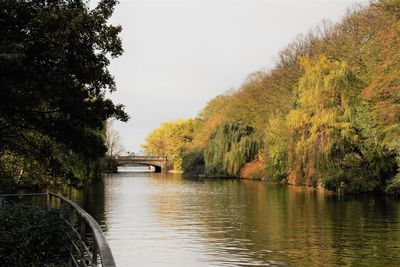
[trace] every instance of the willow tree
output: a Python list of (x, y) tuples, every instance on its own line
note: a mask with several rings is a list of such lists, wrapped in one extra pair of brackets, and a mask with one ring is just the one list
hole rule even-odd
[(356, 84), (356, 79), (344, 62), (332, 61), (321, 55), (317, 60), (313, 61), (306, 58), (301, 59), (305, 72), (304, 76), (300, 80), (297, 92), (298, 98), (296, 104), (296, 108), (290, 111), (287, 117), (287, 122), (291, 137), (289, 153), (290, 167), (289, 183), (306, 183), (310, 184), (316, 180), (323, 178), (325, 171), (318, 166), (327, 167), (332, 161), (334, 157), (341, 157), (348, 144), (353, 143), (355, 136), (354, 130), (350, 122), (352, 118), (353, 114), (351, 103), (355, 101), (358, 91)]
[(205, 169), (206, 175), (213, 176), (237, 176), (245, 163), (254, 160), (258, 154), (260, 146), (258, 139), (255, 136), (253, 128), (239, 123), (228, 123), (220, 125), (211, 135), (209, 143), (204, 153)]
[(320, 184), (330, 189), (352, 191), (372, 191), (381, 189), (387, 177), (393, 170), (393, 157), (368, 139), (367, 133), (370, 128), (366, 120), (368, 113), (368, 106), (362, 101), (360, 92), (363, 84), (353, 73), (345, 62), (330, 60), (324, 56), (320, 56), (316, 60), (302, 59), (305, 74), (300, 80), (297, 90), (298, 97), (295, 108), (288, 113), (287, 124), (290, 132), (289, 149), (289, 181), (293, 183)]
[(290, 136), (286, 118), (285, 116), (278, 116), (269, 120), (268, 126), (265, 132), (264, 142), (264, 148), (266, 167), (267, 172), (266, 175), (267, 179), (278, 181), (283, 181), (287, 179), (288, 175), (288, 143)]

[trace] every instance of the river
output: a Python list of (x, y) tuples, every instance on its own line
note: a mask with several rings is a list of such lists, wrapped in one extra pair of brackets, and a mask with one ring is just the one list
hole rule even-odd
[(184, 179), (178, 174), (162, 174), (139, 172), (121, 172), (116, 174), (105, 175), (101, 183), (94, 185), (84, 192), (73, 192), (72, 198), (85, 208), (100, 224), (104, 231), (118, 266), (307, 266), (341, 266), (345, 265), (364, 266), (400, 266), (400, 201), (387, 196), (363, 195), (337, 195), (304, 187), (289, 186), (272, 184), (261, 181), (241, 180)]

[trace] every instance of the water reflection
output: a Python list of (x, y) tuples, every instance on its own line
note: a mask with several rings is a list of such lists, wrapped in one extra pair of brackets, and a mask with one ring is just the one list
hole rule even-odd
[(127, 172), (104, 176), (103, 182), (91, 188), (86, 192), (73, 193), (72, 197), (87, 208), (101, 223), (119, 266), (259, 266), (282, 265), (298, 266), (345, 265), (392, 266), (400, 264), (400, 231), (399, 202), (392, 198), (379, 196), (339, 196), (306, 188), (276, 185), (255, 181), (221, 180), (186, 180), (177, 175), (166, 175), (150, 173), (131, 173)]

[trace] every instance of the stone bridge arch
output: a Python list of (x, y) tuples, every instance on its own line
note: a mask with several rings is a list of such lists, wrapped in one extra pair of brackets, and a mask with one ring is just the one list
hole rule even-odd
[(167, 159), (163, 157), (149, 156), (117, 156), (116, 158), (117, 166), (124, 166), (132, 164), (138, 164), (143, 165), (152, 166), (155, 168), (155, 172), (159, 173), (160, 172), (166, 171), (167, 163)]

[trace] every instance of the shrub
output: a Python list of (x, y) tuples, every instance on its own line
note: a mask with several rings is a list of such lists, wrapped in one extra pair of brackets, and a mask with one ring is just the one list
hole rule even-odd
[(386, 193), (396, 195), (400, 195), (400, 173), (398, 173), (388, 184), (385, 190)]
[(58, 213), (48, 212), (38, 207), (24, 204), (5, 204), (0, 210), (0, 266), (67, 266), (68, 254), (67, 246), (69, 241), (66, 235), (68, 227), (63, 219), (59, 218)]
[(255, 179), (261, 179), (265, 177), (265, 164), (264, 162), (259, 160), (256, 160), (245, 164), (243, 168), (241, 169), (240, 174), (240, 178)]
[(183, 153), (182, 166), (183, 172), (186, 176), (190, 177), (191, 176), (197, 176), (204, 173), (204, 164), (205, 166), (204, 160), (203, 151), (199, 149), (194, 149)]

